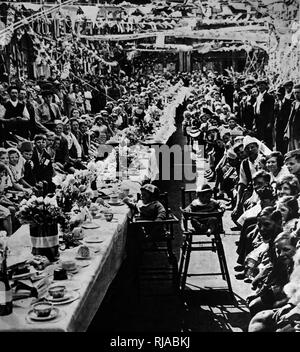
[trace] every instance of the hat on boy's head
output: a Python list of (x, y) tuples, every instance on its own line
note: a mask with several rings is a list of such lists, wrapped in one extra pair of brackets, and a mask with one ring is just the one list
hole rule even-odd
[(63, 121), (59, 119), (55, 119), (57, 120), (54, 120), (54, 123), (56, 126), (61, 124), (62, 125), (63, 125)]
[(255, 138), (248, 135), (246, 135), (243, 140), (243, 145), (244, 149), (250, 144), (254, 143), (258, 145), (257, 139), (255, 139)]
[(156, 185), (150, 184), (146, 184), (142, 186), (141, 189), (141, 190), (145, 190), (153, 194), (159, 194), (159, 190), (158, 187), (154, 186)]
[(202, 185), (197, 187), (196, 192), (199, 193), (205, 193), (209, 192), (213, 193), (213, 191), (209, 184), (204, 184)]
[(63, 116), (62, 119), (62, 124), (65, 125), (70, 122), (70, 121), (67, 116)]
[(28, 141), (25, 141), (21, 143), (19, 147), (20, 152), (29, 152), (33, 151), (33, 147), (32, 143)]

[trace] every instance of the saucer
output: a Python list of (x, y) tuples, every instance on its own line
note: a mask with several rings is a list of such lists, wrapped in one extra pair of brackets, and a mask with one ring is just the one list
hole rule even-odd
[(70, 295), (67, 300), (59, 301), (52, 301), (50, 302), (54, 305), (61, 305), (70, 303), (76, 300), (80, 297), (80, 293), (76, 291), (73, 291), (69, 292)]
[(78, 266), (82, 268), (89, 266), (91, 263), (91, 261), (89, 260), (81, 260), (79, 264), (78, 262)]
[(98, 236), (89, 236), (87, 237), (83, 240), (87, 243), (99, 243), (103, 242), (102, 238)]
[(40, 321), (48, 321), (54, 319), (58, 316), (59, 312), (59, 309), (55, 307), (53, 307), (51, 311), (49, 316), (45, 317), (41, 317), (37, 316), (33, 309), (31, 309), (28, 313), (28, 315), (31, 320)]
[(66, 292), (64, 296), (59, 298), (55, 298), (50, 295), (50, 293), (47, 297), (46, 295), (46, 299), (50, 301), (51, 303), (56, 302), (62, 302), (67, 300), (71, 298), (69, 297), (73, 297), (72, 296), (70, 292)]
[(79, 269), (77, 265), (76, 268), (72, 270), (67, 270), (66, 268), (66, 272), (69, 273), (73, 274), (78, 273)]
[(121, 201), (116, 202), (112, 202), (108, 201), (108, 204), (114, 206), (120, 206), (125, 204)]
[(80, 225), (83, 227), (81, 228), (88, 229), (95, 229), (100, 227), (101, 226), (97, 224), (92, 222), (93, 223), (88, 223)]

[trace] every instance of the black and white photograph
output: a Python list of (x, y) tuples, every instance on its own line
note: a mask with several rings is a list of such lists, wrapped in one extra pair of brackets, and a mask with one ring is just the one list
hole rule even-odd
[(103, 350), (190, 350), (202, 333), (300, 332), (300, 0), (12, 0), (0, 2), (0, 332), (87, 332), (106, 337)]

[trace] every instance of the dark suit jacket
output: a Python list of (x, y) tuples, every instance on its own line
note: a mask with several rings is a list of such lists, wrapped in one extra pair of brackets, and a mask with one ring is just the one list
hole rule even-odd
[(292, 150), (300, 148), (300, 105), (296, 110), (295, 106), (296, 102), (297, 101), (293, 102), (291, 111), (288, 124), (289, 134), (289, 150)]
[(277, 112), (276, 116), (275, 125), (276, 133), (281, 135), (282, 134), (283, 134), (288, 122), (291, 111), (293, 104), (293, 100), (288, 99), (284, 99), (280, 107)]
[(52, 178), (54, 174), (54, 172), (52, 164), (50, 155), (45, 151), (44, 150), (43, 155), (40, 162), (37, 151), (35, 147), (33, 151), (32, 161), (34, 165), (33, 170), (35, 177), (37, 182), (43, 181), (47, 181), (48, 183), (52, 183)]
[(261, 128), (265, 128), (270, 122), (273, 127), (274, 125), (274, 101), (275, 103), (274, 97), (269, 94), (265, 91), (263, 99), (260, 105), (260, 113), (258, 116), (256, 113), (256, 104), (255, 102), (254, 108), (256, 124), (258, 128), (263, 127)]
[(58, 149), (56, 151), (55, 158), (55, 162), (58, 162), (64, 165), (69, 161), (69, 155), (68, 142), (65, 137), (61, 136), (60, 144)]
[(32, 186), (35, 186), (36, 182), (36, 179), (34, 171), (34, 165), (32, 161), (27, 162), (27, 160), (24, 165), (24, 180)]

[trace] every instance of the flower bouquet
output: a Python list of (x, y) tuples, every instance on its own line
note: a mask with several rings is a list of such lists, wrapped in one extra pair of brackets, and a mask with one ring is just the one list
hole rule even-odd
[(44, 255), (51, 261), (57, 260), (59, 256), (58, 247), (59, 249), (58, 223), (66, 227), (67, 218), (62, 209), (58, 206), (55, 198), (45, 197), (46, 198), (33, 196), (28, 200), (23, 200), (20, 204), (20, 208), (16, 215), (19, 220), (22, 224), (29, 224), (30, 234), (32, 246), (32, 255)]
[(96, 174), (89, 170), (79, 170), (73, 175), (63, 175), (56, 178), (53, 178), (53, 182), (57, 185), (56, 196), (58, 205), (64, 210), (62, 211), (69, 213), (72, 209), (76, 204), (79, 208), (86, 206), (90, 203), (90, 200), (93, 196), (93, 192), (91, 189), (91, 183), (95, 180)]

